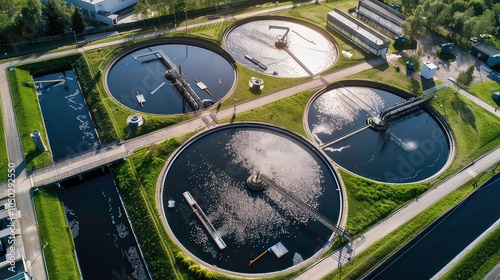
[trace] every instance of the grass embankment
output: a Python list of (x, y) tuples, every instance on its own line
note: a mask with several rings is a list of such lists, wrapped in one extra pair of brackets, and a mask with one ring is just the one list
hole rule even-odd
[[(2, 108), (1, 99), (0, 102), (0, 170), (4, 170), (7, 171), (9, 162), (8, 156), (8, 152), (6, 144), (5, 132), (4, 127), (2, 116)], [(0, 176), (0, 182), (6, 181), (8, 178), (8, 172), (3, 172)]]
[(40, 234), (48, 275), (50, 279), (79, 279), (80, 276), (76, 259), (74, 252), (74, 243), (72, 237), (71, 230), (66, 220), (64, 209), (62, 203), (59, 198), (59, 191), (55, 188), (44, 188), (37, 191), (33, 197), (36, 211), (38, 227)]
[(461, 259), (448, 273), (443, 276), (442, 280), (448, 280), (475, 279), (479, 280), (484, 279), (487, 274), (500, 262), (500, 228), (497, 228), (492, 232)]
[[(43, 120), (36, 92), (32, 84), (32, 78), (29, 72), (18, 67), (13, 71), (8, 71), (8, 76), (18, 127), (28, 170), (32, 170), (49, 164), (52, 160), (48, 143), (48, 139)], [(30, 135), (34, 130), (38, 130), (49, 151), (45, 152), (40, 152), (36, 147)], [(28, 82), (30, 85), (24, 85), (24, 82)]]
[(492, 94), (496, 92), (500, 91), (500, 87), (498, 83), (495, 81), (488, 81), (483, 83), (479, 83), (469, 87), (468, 89), (470, 93), (476, 96), (484, 101), (490, 105), (496, 108), (500, 106), (500, 100), (496, 101), (492, 98)]
[(456, 93), (456, 91), (450, 88), (440, 90), (436, 93), (436, 97), (431, 100), (430, 105), (443, 116), (446, 121), (451, 128), (456, 144), (455, 158), (452, 164), (440, 178), (450, 175), (479, 157), (500, 145), (500, 139), (498, 129), (500, 125), (500, 121), (497, 117), (460, 94)]

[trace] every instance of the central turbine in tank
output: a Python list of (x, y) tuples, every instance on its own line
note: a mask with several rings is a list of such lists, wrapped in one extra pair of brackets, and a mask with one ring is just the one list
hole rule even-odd
[(274, 43), (276, 44), (275, 45), (278, 49), (282, 49), (286, 48), (288, 43), (287, 38), (290, 28), (285, 26), (281, 26), (271, 25), (269, 26), (269, 30), (273, 29), (277, 29), (286, 30), (286, 32), (280, 37), (278, 37), (278, 41)]

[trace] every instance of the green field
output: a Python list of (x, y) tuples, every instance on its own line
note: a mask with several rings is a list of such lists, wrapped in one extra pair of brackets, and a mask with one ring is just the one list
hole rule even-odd
[(74, 252), (74, 244), (70, 228), (66, 220), (64, 209), (59, 196), (59, 191), (55, 188), (44, 188), (37, 191), (33, 196), (41, 242), (43, 249), (43, 254), (50, 279), (80, 279), (79, 270)]
[(476, 280), (484, 279), (487, 274), (500, 262), (500, 226), (494, 230), (462, 258), (449, 272), (444, 275), (441, 279), (445, 280), (478, 279)]
[(492, 98), (492, 94), (500, 91), (500, 84), (494, 81), (486, 81), (488, 82), (480, 83), (476, 84), (469, 87), (469, 92), (474, 95), (478, 97), (487, 103), (495, 108), (496, 108), (500, 107), (500, 101), (496, 101)]
[[(36, 92), (32, 85), (32, 77), (28, 71), (17, 68), (13, 71), (9, 71), (8, 75), (17, 122), (23, 149), (28, 170), (32, 170), (49, 164), (52, 160), (50, 152), (50, 147), (47, 140), (48, 140)], [(30, 135), (35, 130), (39, 131), (46, 146), (49, 151), (45, 152), (38, 151)]]

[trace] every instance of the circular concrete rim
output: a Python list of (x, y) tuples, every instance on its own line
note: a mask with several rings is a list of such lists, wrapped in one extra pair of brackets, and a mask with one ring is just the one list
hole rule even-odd
[(243, 122), (221, 125), (211, 129), (200, 132), (188, 139), (170, 155), (161, 171), (157, 181), (156, 200), (162, 223), (170, 237), (184, 253), (201, 265), (206, 269), (232, 276), (250, 278), (260, 278), (280, 275), (284, 273), (289, 273), (313, 264), (321, 258), (322, 254), (329, 249), (336, 237), (333, 232), (326, 244), (312, 256), (301, 263), (279, 271), (264, 273), (244, 273), (227, 270), (212, 265), (203, 261), (193, 254), (182, 245), (170, 228), (164, 212), (165, 207), (163, 203), (163, 184), (172, 162), (176, 159), (179, 154), (193, 142), (209, 134), (232, 127), (255, 127), (266, 128), (286, 135), (302, 143), (322, 160), (333, 175), (338, 186), (339, 190), (339, 195), (340, 211), (337, 223), (340, 227), (345, 228), (347, 217), (347, 201), (345, 187), (338, 172), (327, 155), (309, 140), (282, 127), (260, 122)]
[[(331, 66), (316, 74), (314, 76), (320, 75), (322, 73), (333, 67), (337, 62), (339, 57), (339, 46), (337, 42), (333, 36), (326, 30), (319, 27), (309, 22), (294, 18), (290, 17), (275, 15), (262, 15), (260, 16), (254, 16), (249, 18), (245, 18), (238, 21), (229, 26), (224, 32), (222, 37), (221, 46), (226, 47), (226, 40), (227, 36), (231, 31), (240, 26), (244, 24), (256, 21), (263, 20), (278, 20), (287, 21), (305, 26), (317, 32), (331, 42), (333, 46), (337, 53), (337, 55), (334, 60)], [(268, 76), (273, 76), (264, 73), (255, 71), (249, 68), (245, 67), (246, 68), (260, 74)], [(299, 78), (312, 77), (310, 76), (303, 76), (299, 77), (281, 77), (284, 78)]]
[(103, 71), (102, 79), (106, 93), (119, 105), (135, 113), (158, 116), (194, 115), (196, 115), (200, 112), (208, 110), (217, 105), (217, 102), (210, 106), (196, 111), (192, 111), (187, 113), (165, 114), (144, 112), (133, 109), (123, 104), (115, 98), (109, 89), (107, 81), (109, 72), (116, 62), (133, 51), (151, 46), (164, 45), (183, 44), (207, 49), (221, 56), (232, 66), (234, 75), (233, 83), (231, 87), (224, 97), (220, 98), (222, 103), (233, 94), (236, 88), (238, 81), (238, 73), (235, 61), (230, 54), (220, 47), (211, 42), (201, 38), (183, 37), (177, 36), (179, 37), (161, 38), (136, 43), (130, 46), (127, 46), (111, 59), (106, 65)]
[[(410, 98), (415, 96), (407, 92), (389, 85), (366, 80), (344, 80), (332, 83), (315, 93), (308, 102), (304, 111), (303, 120), (303, 127), (311, 142), (319, 149), (318, 143), (314, 139), (309, 127), (308, 118), (310, 107), (318, 97), (327, 92), (341, 87), (348, 86), (366, 87), (383, 90), (404, 98)], [(448, 158), (446, 162), (441, 169), (431, 176), (422, 180), (413, 182), (399, 183), (379, 181), (356, 174), (340, 165), (327, 156), (337, 167), (352, 175), (363, 178), (367, 180), (383, 184), (400, 185), (414, 184), (428, 182), (442, 174), (451, 164), (455, 156), (455, 143), (451, 129), (441, 115), (431, 107), (427, 105), (425, 105), (424, 109), (438, 124), (443, 130), (450, 147)]]

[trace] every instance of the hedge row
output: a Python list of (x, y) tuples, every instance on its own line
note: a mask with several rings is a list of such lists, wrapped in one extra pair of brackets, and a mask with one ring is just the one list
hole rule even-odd
[(454, 279), (471, 279), (482, 266), (484, 264), (494, 255), (500, 253), (500, 227), (492, 232), (472, 250), (468, 253), (442, 278), (443, 280)]
[(93, 119), (96, 130), (102, 143), (110, 143), (119, 138), (107, 109), (101, 97), (96, 85), (100, 82), (101, 72), (96, 72), (93, 76), (92, 74), (85, 57), (83, 56), (74, 62), (73, 66), (78, 78), (84, 97)]
[(37, 95), (32, 83), (32, 78), (29, 72), (16, 67), (13, 71), (8, 71), (8, 76), (13, 102), (18, 127), (26, 162), (29, 171), (49, 164), (52, 160), (50, 152), (42, 152), (37, 149), (30, 135), (35, 130), (39, 131), (46, 146), (50, 151), (50, 147), (48, 144), (48, 140)]
[(29, 73), (34, 76), (52, 72), (61, 68), (68, 67), (76, 61), (81, 58), (82, 54), (78, 53), (74, 53), (68, 55), (52, 58), (39, 60), (25, 64), (20, 64), (15, 67), (31, 72)]

